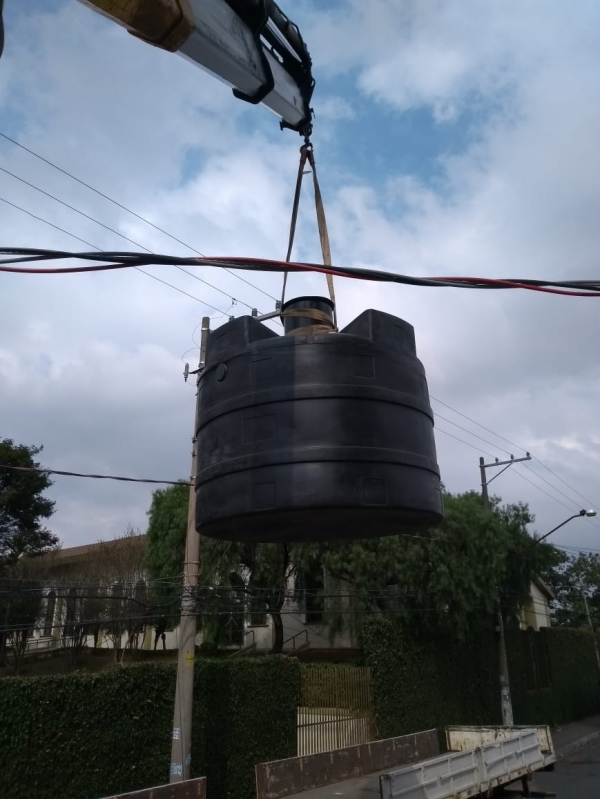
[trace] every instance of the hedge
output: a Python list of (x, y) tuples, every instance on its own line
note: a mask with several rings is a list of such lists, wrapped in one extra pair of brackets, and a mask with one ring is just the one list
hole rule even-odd
[[(501, 724), (497, 643), (493, 632), (483, 633), (470, 641), (460, 642), (439, 639), (419, 642), (404, 638), (397, 624), (387, 618), (373, 618), (367, 623), (363, 632), (365, 658), (372, 671), (373, 697), (378, 734), (386, 737), (453, 725)], [(508, 631), (506, 638), (515, 723), (558, 725), (600, 712), (600, 689), (592, 636), (590, 631), (548, 627), (540, 631)]]
[[(51, 677), (0, 679), (0, 796), (5, 799), (91, 799), (168, 782), (175, 675), (174, 665), (143, 664), (117, 667), (98, 674), (79, 674)], [(251, 799), (254, 795), (254, 764), (268, 760), (296, 755), (296, 716), (300, 668), (297, 661), (282, 657), (267, 657), (258, 659), (200, 660), (196, 665), (192, 774), (208, 776), (208, 799)]]
[(537, 632), (508, 632), (507, 637), (507, 649), (509, 660), (509, 670), (516, 723), (542, 723), (558, 725), (600, 712), (600, 695), (599, 676), (591, 631), (584, 629), (545, 628)]
[(497, 659), (493, 650), (493, 636), (483, 637), (467, 644), (443, 640), (417, 642), (404, 637), (399, 627), (392, 619), (375, 617), (367, 622), (363, 630), (363, 645), (366, 661), (372, 671), (373, 700), (378, 735), (383, 738), (406, 734), (453, 724), (500, 724), (496, 665)]

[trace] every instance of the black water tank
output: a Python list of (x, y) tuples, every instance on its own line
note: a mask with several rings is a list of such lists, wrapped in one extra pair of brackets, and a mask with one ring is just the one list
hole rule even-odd
[[(240, 317), (215, 330), (208, 339), (205, 368), (199, 381), (198, 464), (196, 483), (196, 528), (204, 535), (228, 540), (267, 541), (302, 541), (376, 537), (414, 531), (440, 522), (444, 514), (433, 432), (433, 420), (423, 366), (416, 356), (413, 327), (403, 320), (377, 310), (367, 310), (340, 332), (306, 335), (289, 325), (291, 335), (279, 335), (252, 317)], [(326, 312), (328, 302), (316, 297), (314, 306)]]

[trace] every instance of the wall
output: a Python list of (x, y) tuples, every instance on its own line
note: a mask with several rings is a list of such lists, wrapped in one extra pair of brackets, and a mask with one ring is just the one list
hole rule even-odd
[[(497, 658), (497, 642), (491, 632), (462, 643), (437, 639), (416, 643), (403, 637), (397, 625), (391, 619), (375, 618), (367, 623), (364, 634), (365, 658), (372, 671), (374, 702), (379, 737), (389, 737), (452, 724), (497, 724), (501, 723)], [(507, 647), (515, 724), (561, 724), (600, 712), (600, 690), (592, 636), (589, 631), (558, 628), (545, 628), (538, 632), (507, 631)]]
[(522, 613), (522, 621), (524, 629), (531, 628), (536, 631), (542, 628), (551, 626), (551, 623), (548, 599), (545, 593), (533, 582), (530, 588), (530, 598)]

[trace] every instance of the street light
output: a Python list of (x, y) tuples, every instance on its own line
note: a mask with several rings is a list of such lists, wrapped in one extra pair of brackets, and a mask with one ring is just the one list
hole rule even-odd
[(572, 520), (576, 518), (583, 517), (595, 517), (598, 513), (592, 509), (588, 510), (582, 509), (578, 513), (571, 516), (567, 519), (552, 529), (547, 533), (543, 536), (539, 538), (534, 540), (531, 546), (538, 544), (560, 528), (565, 525)]

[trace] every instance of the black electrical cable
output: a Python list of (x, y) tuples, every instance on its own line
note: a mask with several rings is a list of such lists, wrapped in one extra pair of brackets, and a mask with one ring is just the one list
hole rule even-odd
[[(200, 256), (204, 257), (203, 253), (134, 211), (120, 203), (51, 161), (35, 152), (4, 133), (0, 132), (1, 137), (65, 175), (148, 225)], [(78, 213), (83, 214), (80, 210), (69, 205), (58, 198), (44, 191), (37, 186), (12, 173), (7, 170), (3, 169), (9, 175), (63, 205)], [(229, 269), (223, 268), (234, 277), (274, 300), (276, 299), (267, 292)], [(111, 228), (107, 228), (121, 237), (126, 239), (148, 251), (146, 248), (129, 239)], [(108, 227), (92, 217), (87, 217), (103, 227)]]
[[(496, 279), (477, 277), (446, 277), (424, 278), (356, 267), (330, 267), (314, 263), (285, 262), (267, 259), (228, 257), (187, 258), (154, 254), (147, 255), (131, 252), (109, 251), (101, 254), (85, 252), (72, 252), (31, 248), (5, 247), (0, 249), (0, 253), (10, 257), (0, 260), (0, 271), (30, 273), (70, 273), (108, 270), (152, 265), (191, 266), (209, 266), (221, 268), (225, 265), (240, 270), (280, 273), (285, 272), (318, 272), (343, 277), (381, 282), (391, 282), (422, 287), (439, 287), (491, 289), (525, 289), (570, 296), (600, 297), (600, 280), (552, 281), (517, 278)], [(40, 261), (74, 259), (102, 262), (95, 266), (82, 266), (43, 268), (29, 268), (18, 265)]]
[(188, 482), (183, 480), (173, 481), (154, 479), (138, 478), (134, 478), (122, 476), (109, 475), (87, 474), (74, 472), (32, 467), (23, 467), (11, 465), (0, 464), (0, 469), (5, 469), (13, 471), (42, 473), (46, 474), (84, 478), (109, 480), (138, 483), (162, 484), (167, 485), (192, 485)]

